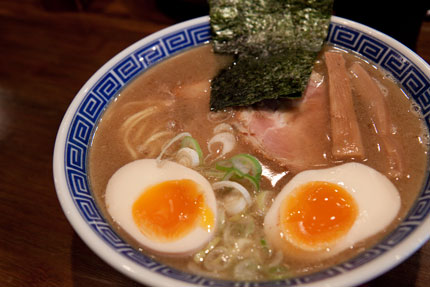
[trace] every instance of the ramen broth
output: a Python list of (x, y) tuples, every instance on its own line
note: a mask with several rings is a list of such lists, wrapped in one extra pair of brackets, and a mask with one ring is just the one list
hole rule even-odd
[[(292, 259), (284, 258), (266, 242), (263, 227), (264, 216), (273, 199), (282, 188), (298, 171), (294, 171), (276, 161), (266, 157), (249, 142), (237, 128), (237, 115), (241, 109), (229, 109), (215, 113), (209, 111), (210, 81), (219, 70), (231, 63), (232, 58), (213, 54), (210, 44), (184, 52), (158, 64), (141, 75), (121, 91), (105, 112), (96, 130), (89, 155), (89, 171), (91, 188), (103, 213), (111, 221), (104, 202), (104, 194), (107, 183), (116, 170), (134, 160), (144, 158), (156, 158), (166, 143), (181, 132), (189, 132), (199, 143), (206, 158), (203, 169), (211, 167), (218, 160), (242, 153), (254, 155), (262, 163), (263, 171), (260, 192), (251, 194), (254, 200), (253, 204), (242, 213), (231, 216), (223, 212), (219, 220), (215, 243), (201, 252), (182, 258), (172, 258), (150, 254), (158, 260), (179, 269), (219, 278), (239, 280), (263, 280), (309, 273), (346, 260), (374, 244), (394, 228), (407, 213), (421, 188), (427, 164), (428, 137), (418, 113), (406, 95), (385, 72), (352, 53), (330, 46), (325, 46), (324, 51), (334, 51), (342, 54), (348, 67), (355, 62), (361, 63), (388, 97), (388, 109), (403, 149), (402, 157), (405, 161), (406, 173), (399, 178), (391, 178), (401, 196), (401, 207), (397, 217), (387, 228), (349, 249), (328, 259), (311, 262), (296, 262)], [(369, 117), (365, 106), (357, 100), (353, 90), (354, 104), (366, 154), (365, 158), (359, 161), (388, 176), (385, 154), (380, 151), (379, 142), (374, 130), (374, 124)], [(213, 130), (221, 123), (229, 124), (236, 141), (234, 148), (221, 158), (217, 158), (222, 146), (213, 145), (208, 149), (208, 143), (214, 135)], [(322, 52), (313, 70), (326, 82), (327, 72)], [(337, 160), (326, 154), (327, 159), (323, 166), (310, 166), (305, 169), (316, 169), (334, 166), (353, 159)], [(111, 222), (119, 234), (139, 250), (148, 252), (120, 228), (117, 223)], [(300, 101), (282, 100), (288, 102), (286, 109), (300, 105)], [(226, 192), (216, 192), (217, 198), (221, 201)], [(206, 174), (209, 181), (214, 182), (217, 178)], [(274, 101), (267, 105), (272, 106), (282, 102)], [(166, 159), (174, 152), (167, 150)], [(258, 196), (263, 191), (265, 196)]]

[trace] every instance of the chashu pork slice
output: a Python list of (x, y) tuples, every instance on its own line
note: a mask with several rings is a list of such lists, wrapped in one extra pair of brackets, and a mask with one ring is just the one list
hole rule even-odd
[(321, 75), (313, 72), (302, 99), (298, 100), (278, 100), (276, 108), (265, 106), (254, 108), (240, 109), (235, 115), (235, 127), (239, 130), (240, 138), (248, 144), (255, 148), (256, 152), (268, 159), (279, 163), (293, 172), (297, 172), (308, 169), (327, 165), (331, 154), (329, 99), (326, 84)]

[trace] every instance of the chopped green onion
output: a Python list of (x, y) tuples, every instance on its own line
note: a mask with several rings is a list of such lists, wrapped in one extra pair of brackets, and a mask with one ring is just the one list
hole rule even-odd
[(268, 268), (266, 271), (266, 274), (272, 279), (281, 279), (286, 277), (289, 275), (290, 275), (289, 269), (284, 265), (279, 265)]
[(251, 205), (252, 201), (252, 200), (248, 191), (243, 186), (236, 182), (230, 181), (221, 181), (213, 184), (212, 186), (214, 190), (225, 188), (230, 188), (239, 192), (243, 196), (245, 200), (248, 205)]
[(232, 126), (226, 123), (221, 123), (219, 124), (215, 127), (213, 131), (215, 135), (216, 134), (223, 132), (232, 132), (233, 130)]
[(202, 169), (202, 174), (203, 172), (205, 176), (208, 177), (216, 179), (218, 181), (224, 180), (225, 174), (225, 172), (216, 169), (210, 168), (212, 169)]
[(233, 167), (232, 162), (229, 160), (221, 160), (216, 163), (216, 169), (217, 169), (221, 171), (230, 171)]
[(177, 135), (166, 144), (163, 147), (161, 152), (156, 159), (156, 160), (158, 164), (161, 162), (162, 158), (167, 151), (173, 144), (179, 140), (184, 138), (185, 137), (191, 137), (191, 134), (187, 132), (184, 132)]
[(238, 262), (233, 269), (234, 278), (240, 280), (254, 280), (258, 278), (259, 269), (261, 268), (259, 264), (252, 258), (248, 258)]
[(233, 167), (229, 168), (221, 167), (221, 171), (222, 170), (226, 171), (225, 175), (223, 176), (222, 180), (227, 180), (234, 179), (234, 177), (241, 179), (243, 178), (249, 181), (255, 189), (256, 190), (258, 191), (259, 189), (259, 180), (252, 176), (248, 174), (244, 174), (239, 170), (238, 169)]
[(220, 158), (226, 154), (232, 151), (236, 143), (236, 139), (234, 135), (232, 133), (228, 132), (223, 132), (215, 135), (209, 140), (208, 145), (208, 149), (211, 155), (219, 152), (220, 151), (214, 151), (213, 152), (212, 147), (215, 143), (219, 143), (222, 145), (222, 149), (218, 155), (217, 154), (217, 158)]
[(262, 216), (266, 213), (269, 206), (269, 204), (270, 200), (273, 195), (273, 193), (272, 191), (264, 190), (257, 194), (255, 201), (257, 209), (258, 214)]
[(272, 251), (269, 247), (267, 241), (263, 238), (261, 238), (260, 241), (261, 247), (262, 249), (265, 253), (266, 254), (270, 256), (271, 256), (272, 252)]
[(233, 156), (230, 160), (223, 160), (216, 163), (216, 169), (225, 172), (225, 177), (224, 175), (223, 180), (227, 180), (234, 179), (234, 177), (241, 179), (245, 179), (249, 181), (258, 192), (259, 188), (259, 185), (261, 177), (262, 169), (261, 165), (257, 159), (251, 155), (247, 154), (241, 154)]
[(204, 249), (198, 252), (194, 255), (193, 260), (197, 263), (204, 261), (205, 256), (213, 249), (215, 248), (218, 243), (219, 243), (221, 238), (219, 237), (214, 237), (208, 244)]
[(211, 271), (215, 271), (215, 272), (224, 270), (230, 267), (230, 265), (234, 262), (233, 257), (229, 252), (228, 248), (221, 246), (217, 246), (219, 247), (216, 247), (212, 250), (206, 255), (206, 260), (203, 261), (203, 264), (206, 269)]
[(229, 193), (222, 198), (222, 202), (226, 211), (228, 215), (233, 215), (238, 214), (242, 212), (246, 209), (247, 205), (246, 201), (242, 195), (237, 193)]
[(196, 151), (198, 155), (200, 163), (201, 165), (203, 162), (203, 153), (197, 140), (190, 136), (186, 136), (182, 139), (181, 146), (182, 148), (187, 147), (192, 149)]
[(229, 169), (225, 169), (226, 172), (223, 177), (222, 180), (229, 180), (234, 176), (239, 176), (237, 177), (241, 178), (245, 175), (240, 172), (240, 171), (235, 168), (227, 168)]
[(241, 220), (243, 220), (244, 217), (243, 214), (237, 214), (235, 215), (230, 217), (229, 220), (231, 222), (237, 222)]
[(260, 179), (258, 179), (255, 177), (248, 174), (244, 174), (246, 175), (242, 176), (246, 179), (252, 184), (256, 191), (259, 191), (260, 185), (259, 187), (259, 183)]
[(234, 167), (240, 170), (241, 172), (249, 174), (254, 177), (258, 179), (260, 179), (262, 172), (262, 167), (258, 160), (256, 158), (249, 154), (239, 154), (232, 157), (231, 161)]
[(265, 239), (263, 237), (260, 241), (260, 243), (263, 247), (267, 247), (267, 243)]
[(187, 147), (183, 147), (177, 152), (176, 156), (176, 160), (178, 163), (187, 167), (195, 167), (199, 165), (200, 164), (199, 157), (198, 153), (193, 149)]

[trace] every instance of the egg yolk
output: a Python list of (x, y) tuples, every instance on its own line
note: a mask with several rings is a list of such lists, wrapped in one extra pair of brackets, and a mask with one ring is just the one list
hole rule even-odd
[(293, 190), (282, 202), (280, 213), (280, 222), (281, 230), (288, 238), (288, 240), (297, 246), (312, 249), (321, 249), (327, 247), (341, 237), (345, 235), (352, 226), (356, 219), (358, 214), (358, 208), (355, 199), (342, 187), (336, 184), (320, 181), (314, 181), (302, 185)]
[(184, 236), (198, 225), (209, 232), (213, 229), (214, 221), (214, 216), (210, 208), (206, 205), (203, 193), (199, 190), (199, 186), (193, 181), (188, 179), (167, 181), (157, 184), (145, 190), (135, 202), (132, 208), (133, 219), (139, 228), (141, 232), (150, 238), (159, 241), (166, 242), (173, 241)]

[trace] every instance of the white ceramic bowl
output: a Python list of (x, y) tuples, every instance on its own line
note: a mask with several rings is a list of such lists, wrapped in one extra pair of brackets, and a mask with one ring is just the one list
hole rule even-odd
[[(212, 279), (182, 272), (160, 263), (135, 250), (120, 238), (107, 222), (99, 210), (90, 190), (87, 174), (88, 149), (94, 131), (102, 112), (119, 91), (137, 75), (159, 61), (190, 47), (199, 45), (210, 40), (209, 17), (202, 17), (172, 26), (142, 39), (117, 55), (97, 71), (82, 88), (76, 96), (67, 111), (59, 129), (54, 150), (54, 179), (58, 197), (65, 214), (73, 227), (86, 244), (99, 256), (119, 271), (139, 282), (159, 286), (188, 286), (192, 285), (211, 286), (294, 286), (298, 285), (313, 286), (352, 286), (368, 281), (394, 267), (411, 255), (430, 238), (430, 185), (428, 172), (418, 199), (403, 222), (390, 234), (374, 247), (343, 263), (306, 276), (268, 282), (236, 282)], [(391, 72), (421, 109), (428, 129), (430, 125), (430, 68), (428, 64), (406, 47), (386, 35), (360, 24), (337, 17), (332, 17), (327, 41), (355, 51)]]

